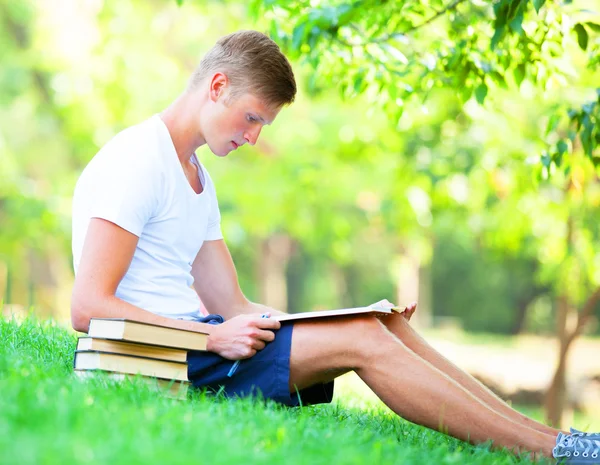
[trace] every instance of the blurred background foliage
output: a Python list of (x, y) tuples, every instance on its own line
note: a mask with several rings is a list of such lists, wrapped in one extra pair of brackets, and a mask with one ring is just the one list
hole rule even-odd
[[(203, 147), (197, 152), (215, 180), (222, 212), (224, 235), (235, 259), (243, 290), (251, 298), (291, 312), (362, 305), (385, 298), (403, 303), (418, 299), (417, 326), (459, 326), (471, 331), (557, 335), (561, 343), (560, 360), (564, 359), (573, 339), (584, 331), (598, 335), (600, 272), (599, 226), (600, 184), (598, 177), (600, 9), (599, 1), (407, 1), (359, 0), (352, 2), (308, 0), (196, 1), (0, 0), (0, 295), (6, 311), (34, 308), (38, 314), (67, 321), (72, 280), (70, 245), (70, 201), (77, 176), (99, 148), (118, 131), (164, 109), (182, 90), (203, 53), (221, 36), (244, 27), (268, 32), (292, 59), (300, 87), (297, 101), (280, 115), (255, 147), (245, 147), (221, 161)], [(564, 372), (553, 383), (563, 390)]]

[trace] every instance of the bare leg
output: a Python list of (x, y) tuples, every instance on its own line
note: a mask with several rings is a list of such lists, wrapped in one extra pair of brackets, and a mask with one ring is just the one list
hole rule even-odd
[(477, 444), (491, 440), (495, 447), (505, 447), (516, 452), (524, 450), (545, 454), (549, 458), (555, 441), (550, 436), (513, 421), (493, 410), (455, 381), (413, 352), (376, 318), (368, 316), (295, 323), (290, 361), (290, 390), (301, 389), (333, 378), (334, 374), (354, 370), (366, 383), (393, 411), (412, 422), (445, 432), (457, 438)]
[(394, 333), (407, 347), (444, 373), (481, 400), (494, 410), (512, 420), (556, 438), (559, 430), (553, 428), (538, 422), (516, 411), (470, 375), (459, 368), (444, 357), (426, 342), (410, 325), (402, 315), (395, 314), (381, 319), (388, 329)]

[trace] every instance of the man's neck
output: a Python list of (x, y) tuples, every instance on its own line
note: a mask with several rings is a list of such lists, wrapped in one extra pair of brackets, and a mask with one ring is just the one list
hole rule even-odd
[(185, 92), (159, 115), (165, 124), (169, 132), (180, 162), (183, 165), (189, 163), (190, 158), (197, 148), (205, 144), (205, 140), (202, 134), (198, 130), (198, 115), (200, 114), (201, 106), (197, 94)]

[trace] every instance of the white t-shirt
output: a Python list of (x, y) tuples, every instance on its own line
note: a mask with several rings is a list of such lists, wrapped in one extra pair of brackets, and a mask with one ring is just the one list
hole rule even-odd
[(72, 245), (74, 268), (77, 273), (87, 229), (91, 218), (105, 219), (138, 236), (139, 240), (130, 266), (118, 287), (116, 296), (147, 311), (166, 317), (189, 319), (199, 315), (200, 301), (192, 285), (191, 266), (204, 241), (222, 239), (220, 216), (215, 189), (209, 174), (193, 155), (192, 160), (197, 166), (203, 188), (202, 193), (196, 194), (186, 178), (167, 128), (159, 116), (155, 116), (118, 134), (99, 151), (83, 171), (76, 185), (73, 202)]

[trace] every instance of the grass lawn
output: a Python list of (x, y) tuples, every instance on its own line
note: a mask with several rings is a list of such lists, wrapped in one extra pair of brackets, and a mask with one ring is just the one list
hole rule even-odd
[(20, 324), (0, 318), (0, 464), (144, 464), (152, 463), (185, 464), (195, 463), (212, 464), (252, 463), (287, 464), (494, 464), (533, 463), (504, 452), (492, 452), (486, 447), (475, 447), (402, 420), (380, 405), (356, 408), (351, 398), (341, 398), (332, 405), (289, 409), (263, 402), (246, 400), (226, 401), (194, 392), (187, 401), (172, 400), (152, 391), (141, 382), (105, 385), (95, 380), (82, 381), (74, 377), (71, 369), (76, 341), (74, 334), (49, 322), (27, 320)]

